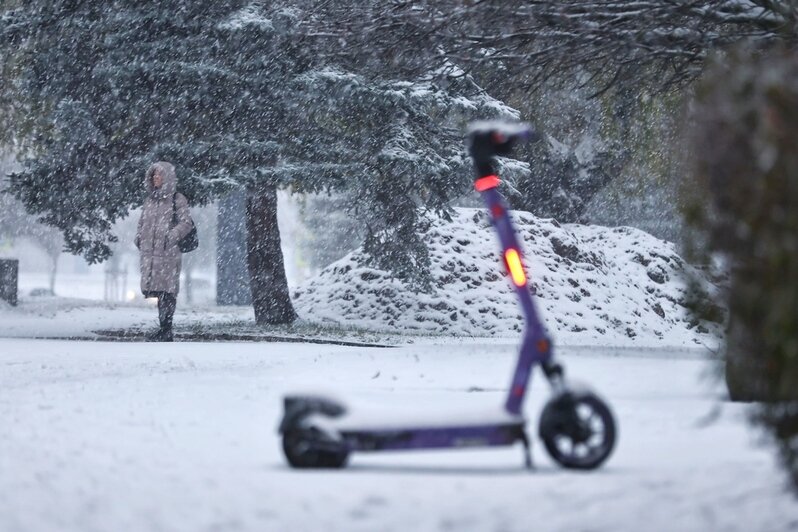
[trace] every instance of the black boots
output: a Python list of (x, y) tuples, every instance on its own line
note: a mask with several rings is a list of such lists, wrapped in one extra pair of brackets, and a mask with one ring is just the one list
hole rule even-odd
[(158, 296), (158, 305), (160, 326), (159, 330), (147, 336), (147, 341), (164, 342), (173, 342), (173, 334), (172, 325), (174, 313), (176, 309), (176, 295), (164, 292)]
[(170, 326), (168, 329), (162, 326), (158, 330), (153, 333), (148, 334), (146, 337), (147, 341), (156, 342), (173, 342), (173, 333)]

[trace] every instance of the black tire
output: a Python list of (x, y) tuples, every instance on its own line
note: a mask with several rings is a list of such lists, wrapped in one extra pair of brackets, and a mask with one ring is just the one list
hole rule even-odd
[(293, 428), (283, 432), (283, 450), (287, 460), (292, 467), (305, 469), (310, 468), (343, 468), (348, 461), (349, 451), (336, 442), (332, 442), (316, 429), (312, 428)]
[(550, 456), (563, 467), (570, 469), (589, 470), (597, 468), (607, 460), (614, 448), (616, 440), (616, 425), (612, 414), (606, 403), (592, 392), (577, 393), (573, 392), (566, 392), (549, 400), (544, 408), (540, 419), (539, 434)]

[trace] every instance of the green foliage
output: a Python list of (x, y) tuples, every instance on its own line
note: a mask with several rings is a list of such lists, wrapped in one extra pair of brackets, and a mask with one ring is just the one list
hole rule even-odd
[[(564, 222), (592, 223), (611, 226), (628, 225), (642, 229), (660, 238), (675, 241), (681, 238), (682, 223), (678, 206), (684, 144), (679, 137), (684, 104), (692, 96), (689, 91), (668, 90), (643, 83), (620, 83), (603, 92), (613, 78), (614, 70), (607, 70), (601, 75), (589, 76), (583, 68), (567, 69), (557, 75), (541, 77), (541, 70), (527, 66), (519, 71), (510, 71), (505, 61), (498, 59), (484, 64), (475, 74), (478, 82), (492, 94), (519, 111), (526, 120), (532, 121), (544, 136), (544, 141), (519, 148), (517, 158), (530, 162), (529, 171), (512, 182), (512, 189), (506, 191), (513, 207)], [(657, 74), (648, 67), (634, 68), (638, 76), (656, 78)], [(586, 53), (583, 57), (588, 62), (593, 55)], [(556, 55), (557, 46), (548, 50)]]
[[(300, 48), (272, 30), (223, 24), (244, 2), (209, 3), (187, 2), (114, 2), (113, 6), (86, 1), (60, 2), (39, 1), (22, 9), (4, 13), (2, 32), (4, 57), (13, 57), (19, 65), (19, 78), (7, 88), (15, 135), (25, 168), (12, 177), (11, 189), (30, 211), (64, 232), (67, 248), (94, 263), (107, 257), (115, 237), (111, 232), (112, 223), (141, 203), (143, 171), (155, 159), (171, 159), (180, 169), (181, 191), (195, 202), (206, 202), (214, 192), (225, 188), (231, 180), (246, 182), (257, 177), (258, 168), (274, 162), (279, 145), (264, 125), (274, 118), (275, 101), (281, 98), (269, 85), (274, 72), (301, 61)], [(264, 58), (263, 49), (273, 51)]]
[(730, 275), (729, 290), (719, 296), (719, 303), (728, 305), (730, 316), (724, 356), (727, 381), (732, 399), (757, 401), (757, 418), (778, 441), (782, 459), (798, 490), (798, 309), (798, 151), (794, 140), (798, 137), (798, 57), (793, 50), (764, 51), (743, 47), (711, 67), (699, 88), (695, 142), (696, 172), (688, 192), (687, 219), (698, 230), (703, 248), (727, 266)]
[[(537, 81), (538, 70), (533, 69), (511, 76), (501, 69), (502, 61), (486, 65), (478, 81), (491, 93), (518, 110), (525, 119), (533, 121), (546, 138), (543, 142), (520, 148), (518, 158), (530, 161), (530, 171), (515, 181), (508, 195), (514, 207), (565, 222), (596, 223), (604, 225), (629, 225), (643, 229), (661, 238), (676, 240), (680, 238), (681, 220), (678, 208), (678, 185), (681, 180), (680, 160), (684, 148), (677, 138), (684, 100), (690, 95), (683, 92), (657, 90), (644, 84), (622, 84), (597, 95), (609, 82), (613, 74), (592, 77), (579, 70), (545, 78), (545, 83)], [(538, 87), (534, 92), (529, 90), (530, 85)]]
[(472, 170), (464, 150), (463, 134), (469, 121), (476, 119), (517, 118), (516, 112), (490, 97), (468, 77), (456, 72), (435, 72), (411, 81), (380, 80), (346, 72), (336, 68), (325, 68), (301, 77), (303, 93), (316, 96), (307, 101), (303, 127), (317, 131), (325, 137), (337, 139), (333, 146), (343, 154), (343, 159), (358, 161), (357, 169), (347, 178), (350, 202), (347, 210), (363, 224), (364, 248), (371, 263), (422, 290), (431, 289), (428, 251), (420, 236), (430, 215), (448, 216), (450, 200), (470, 190)]
[(369, 236), (368, 247), (381, 264), (387, 255), (398, 261), (384, 264), (402, 278), (423, 279), (427, 273), (421, 243), (413, 231), (427, 213), (445, 214), (449, 199), (467, 190), (469, 174), (461, 136), (466, 122), (472, 118), (515, 117), (513, 113), (488, 97), (470, 78), (452, 68), (399, 82), (394, 68), (374, 58), (390, 52), (371, 49), (367, 34), (349, 41), (324, 37), (331, 18), (348, 16), (331, 8), (321, 21), (313, 3), (205, 2), (175, 1), (147, 3), (120, 0), (110, 3), (34, 0), (25, 9), (6, 10), (0, 20), (3, 58), (17, 66), (1, 93), (13, 125), (11, 133), (25, 157), (23, 170), (12, 177), (12, 192), (33, 212), (65, 233), (67, 249), (97, 263), (107, 257), (115, 240), (111, 225), (141, 203), (143, 172), (153, 160), (168, 160), (178, 167), (181, 191), (194, 203), (203, 203), (232, 188), (269, 184), (302, 193), (347, 189), (357, 202), (350, 206)]

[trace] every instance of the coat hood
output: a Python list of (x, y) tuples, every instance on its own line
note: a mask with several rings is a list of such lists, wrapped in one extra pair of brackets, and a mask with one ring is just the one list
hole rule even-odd
[[(145, 185), (148, 195), (159, 198), (171, 197), (176, 193), (177, 183), (177, 179), (174, 165), (168, 162), (160, 161), (152, 164), (147, 171), (145, 175)], [(163, 177), (163, 185), (158, 189), (153, 188), (152, 177), (156, 169), (160, 170)]]

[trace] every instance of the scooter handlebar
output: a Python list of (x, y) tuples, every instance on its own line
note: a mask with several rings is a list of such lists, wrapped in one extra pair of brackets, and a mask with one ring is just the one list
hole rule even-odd
[(474, 122), (468, 127), (468, 144), (469, 152), (474, 162), (477, 172), (477, 178), (493, 174), (493, 158), (498, 155), (509, 155), (514, 144), (519, 141), (538, 141), (539, 137), (532, 127), (525, 123), (512, 123), (496, 121)]

